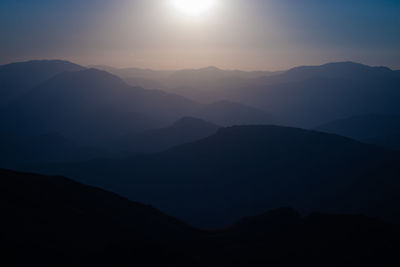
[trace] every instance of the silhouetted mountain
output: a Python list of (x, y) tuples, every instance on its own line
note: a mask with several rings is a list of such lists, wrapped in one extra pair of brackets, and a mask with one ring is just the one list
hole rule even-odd
[(389, 115), (367, 114), (369, 115), (356, 116), (340, 120), (336, 120), (320, 126), (315, 129), (325, 132), (337, 134), (359, 140), (363, 141), (374, 138), (382, 136), (390, 135), (400, 133), (400, 115)]
[(365, 142), (372, 144), (374, 144), (378, 146), (391, 149), (400, 150), (400, 132), (396, 134), (387, 135), (385, 136), (379, 136), (365, 140)]
[(154, 90), (130, 87), (117, 77), (106, 72), (92, 69), (82, 71), (62, 73), (40, 85), (18, 99), (5, 111), (5, 126), (12, 132), (23, 132), (27, 134), (42, 134), (48, 132), (58, 132), (75, 140), (96, 141), (108, 137), (121, 135), (126, 133), (158, 127), (185, 115), (197, 107), (197, 104), (182, 97)]
[(79, 71), (84, 69), (84, 67), (65, 61), (57, 60), (44, 60), (40, 61), (36, 60), (37, 61), (19, 62), (0, 66), (0, 107), (4, 106), (17, 97), (27, 92), (34, 87), (56, 75), (66, 71)]
[(130, 199), (152, 204), (168, 213), (200, 226), (211, 227), (226, 225), (243, 216), (255, 214), (281, 206), (291, 206), (303, 212), (312, 211), (335, 212), (360, 212), (393, 220), (400, 220), (400, 214), (397, 206), (400, 202), (398, 176), (400, 165), (400, 154), (361, 143), (339, 136), (298, 129), (273, 126), (239, 126), (219, 130), (217, 134), (196, 142), (180, 146), (159, 154), (118, 161), (101, 160), (69, 165), (40, 166), (38, 170), (53, 174), (63, 174), (89, 184), (96, 185), (129, 197)]
[(213, 134), (218, 130), (219, 126), (200, 119), (189, 117), (184, 117), (168, 127), (164, 128), (147, 131), (143, 133), (127, 135), (117, 139), (113, 143), (114, 150), (125, 151), (129, 154), (160, 152), (169, 148), (182, 144), (195, 141), (209, 136)]
[(199, 231), (149, 206), (129, 201), (114, 194), (95, 188), (82, 185), (62, 177), (49, 177), (40, 175), (1, 170), (0, 205), (2, 213), (0, 224), (0, 263), (6, 266), (38, 266), (49, 267), (54, 265), (71, 267), (96, 266), (212, 266), (313, 266), (354, 266), (397, 266), (399, 262), (398, 256), (400, 236), (399, 227), (380, 220), (359, 215), (341, 215), (315, 214), (303, 217), (293, 209), (285, 208), (274, 210), (255, 216), (242, 219), (230, 227), (216, 231)]
[(104, 150), (90, 147), (81, 146), (67, 139), (63, 136), (57, 133), (52, 133), (36, 136), (26, 136), (17, 134), (5, 133), (0, 133), (0, 146), (2, 149), (0, 157), (0, 168), (21, 168), (28, 164), (36, 164), (40, 163), (80, 161), (93, 159), (100, 157), (110, 156), (110, 154)]
[(219, 236), (224, 247), (220, 256), (227, 261), (220, 262), (221, 266), (333, 266), (395, 266), (399, 261), (396, 257), (398, 245), (395, 240), (399, 239), (399, 232), (397, 226), (384, 223), (379, 220), (358, 215), (345, 215), (313, 214), (303, 218), (292, 209), (280, 209), (250, 218), (245, 218)]
[(275, 122), (270, 114), (262, 110), (249, 106), (238, 103), (227, 101), (221, 101), (210, 104), (204, 105), (198, 110), (194, 112), (194, 116), (210, 121), (223, 126), (243, 125), (256, 124), (272, 124)]
[(13, 254), (3, 255), (1, 261), (6, 264), (5, 255), (12, 261), (6, 266), (54, 266), (54, 261), (59, 266), (88, 266), (92, 264), (96, 266), (122, 266), (121, 264), (129, 262), (144, 266), (166, 265), (171, 266), (192, 266), (188, 256), (180, 254), (183, 250), (176, 251), (176, 244), (197, 235), (197, 231), (149, 206), (131, 202), (114, 194), (95, 188), (82, 185), (62, 177), (50, 177), (32, 174), (24, 174), (0, 169), (1, 184), (0, 189), (0, 205), (2, 213), (0, 224), (1, 247), (10, 250)]

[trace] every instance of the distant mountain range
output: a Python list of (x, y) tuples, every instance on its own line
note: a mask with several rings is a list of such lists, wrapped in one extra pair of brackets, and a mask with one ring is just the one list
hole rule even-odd
[(246, 215), (252, 215), (281, 206), (291, 206), (303, 212), (319, 211), (341, 213), (363, 213), (396, 221), (400, 221), (400, 214), (397, 208), (400, 202), (398, 174), (400, 170), (400, 154), (365, 144), (340, 136), (299, 129), (274, 126), (239, 126), (220, 129), (216, 134), (201, 140), (173, 148), (161, 153), (122, 160), (97, 160), (75, 164), (62, 164), (38, 166), (33, 170), (46, 173), (66, 175), (85, 183), (98, 186), (116, 192), (133, 200), (151, 204), (174, 216), (196, 225), (204, 227), (224, 226)]
[[(0, 87), (0, 91), (6, 95), (10, 88), (8, 83), (14, 86), (15, 96), (3, 106), (0, 115), (0, 121), (6, 132), (22, 133), (26, 135), (41, 135), (51, 132), (57, 132), (79, 143), (101, 143), (108, 139), (133, 132), (138, 132), (163, 127), (185, 116), (195, 116), (223, 126), (227, 126), (235, 124), (262, 123), (271, 122), (271, 116), (261, 110), (238, 103), (224, 101), (211, 104), (200, 104), (175, 94), (166, 93), (159, 90), (152, 90), (129, 86), (119, 78), (107, 72), (94, 69), (87, 69), (71, 63), (60, 61), (34, 61), (1, 66), (0, 71), (0, 76), (7, 80), (5, 86)], [(21, 90), (15, 89), (19, 86), (17, 81), (12, 82), (13, 77), (20, 79), (24, 75), (36, 77), (35, 79), (21, 79), (28, 81)], [(40, 69), (42, 75), (34, 75)]]
[(316, 66), (305, 66), (279, 72), (245, 72), (225, 71), (212, 67), (196, 70), (185, 70), (173, 72), (163, 72), (156, 75), (149, 75), (153, 71), (123, 70), (109, 70), (132, 84), (141, 84), (137, 80), (146, 79), (151, 81), (151, 86), (182, 95), (199, 102), (214, 102), (222, 100), (232, 101), (252, 106), (264, 110), (278, 121), (287, 125), (306, 127), (314, 127), (338, 119), (364, 114), (374, 113), (381, 114), (400, 114), (400, 109), (398, 104), (400, 100), (400, 72), (384, 67), (372, 67), (352, 62), (339, 62)]
[(212, 67), (197, 70), (159, 71), (132, 69), (117, 70), (110, 68), (102, 67), (125, 78), (130, 75), (143, 79), (149, 79), (155, 84), (161, 84), (165, 86), (151, 86), (147, 88), (160, 88), (166, 91), (144, 89), (128, 85), (121, 79), (107, 72), (86, 68), (64, 61), (30, 61), (0, 66), (0, 93), (4, 102), (0, 106), (1, 111), (0, 120), (7, 132), (22, 132), (29, 135), (37, 135), (56, 132), (76, 141), (101, 141), (121, 135), (164, 127), (185, 116), (197, 117), (222, 126), (249, 124), (275, 124), (296, 126), (311, 128), (342, 118), (356, 116), (360, 114), (400, 114), (398, 103), (400, 99), (400, 72), (383, 67), (372, 67), (350, 62), (332, 63), (320, 66), (300, 67), (281, 72), (255, 72), (227, 71)]
[(83, 71), (71, 72), (65, 72), (54, 77), (38, 86), (19, 98), (6, 108), (5, 114), (9, 130), (16, 132), (25, 132), (39, 134), (52, 131), (61, 133), (75, 140), (95, 140), (131, 131), (137, 131), (151, 128), (183, 115), (194, 108), (197, 104), (178, 96), (169, 94), (159, 91), (136, 88), (127, 85), (117, 77), (106, 72), (93, 69), (88, 69)]
[(313, 67), (299, 67), (275, 76), (256, 79), (245, 84), (225, 91), (224, 97), (232, 96), (230, 99), (261, 108), (290, 125), (295, 125), (303, 127), (314, 127), (338, 119), (364, 114), (400, 114), (399, 103), (400, 97), (400, 78), (399, 73), (386, 68), (372, 67), (350, 62), (342, 62)]
[(321, 261), (326, 266), (396, 266), (400, 263), (398, 257), (400, 238), (399, 226), (376, 219), (358, 215), (341, 215), (315, 214), (303, 217), (293, 209), (287, 208), (276, 209), (253, 217), (244, 218), (227, 228), (214, 231), (200, 231), (153, 208), (139, 203), (131, 202), (112, 193), (77, 183), (62, 177), (51, 177), (34, 174), (21, 173), (0, 169), (0, 208), (2, 212), (0, 223), (0, 262), (6, 266), (36, 266), (49, 267), (54, 265), (67, 267), (102, 266), (211, 266), (321, 266)]
[(147, 88), (155, 88), (182, 93), (187, 96), (194, 92), (189, 92), (195, 89), (202, 87), (205, 89), (230, 81), (236, 82), (244, 79), (248, 79), (260, 77), (271, 76), (281, 72), (259, 71), (224, 70), (223, 70), (213, 66), (197, 69), (169, 70), (157, 70), (134, 68), (114, 68), (109, 66), (99, 65), (94, 65), (93, 68), (101, 69), (114, 74), (120, 77), (130, 84), (135, 86), (139, 86)]
[(14, 63), (6, 65), (0, 66), (0, 109), (5, 105), (9, 104), (13, 100), (27, 92), (34, 87), (58, 74), (68, 71), (79, 71), (85, 68), (67, 61), (55, 60), (47, 61), (46, 59), (41, 61), (34, 61)]

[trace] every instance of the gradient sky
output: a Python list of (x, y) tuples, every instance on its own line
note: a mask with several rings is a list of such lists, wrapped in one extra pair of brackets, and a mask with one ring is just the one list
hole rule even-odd
[(253, 69), (278, 70), (300, 65), (319, 64), (331, 61), (355, 61), (371, 65), (384, 65), (400, 70), (400, 0), (218, 0), (219, 4), (206, 16), (195, 19), (189, 19), (173, 9), (169, 0), (0, 0), (0, 64), (31, 59), (67, 59), (84, 65), (95, 64), (105, 64), (120, 67), (147, 67), (157, 69), (195, 68), (214, 65), (222, 68), (255, 70)]

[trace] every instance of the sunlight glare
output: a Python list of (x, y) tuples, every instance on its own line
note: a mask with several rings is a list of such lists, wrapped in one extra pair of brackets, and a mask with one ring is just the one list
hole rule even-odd
[(180, 12), (185, 15), (191, 17), (198, 17), (205, 14), (206, 13), (212, 9), (216, 3), (216, 0), (172, 0), (172, 3), (175, 8)]

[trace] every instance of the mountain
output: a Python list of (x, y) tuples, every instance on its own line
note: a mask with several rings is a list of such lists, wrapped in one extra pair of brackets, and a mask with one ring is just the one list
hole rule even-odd
[(224, 229), (209, 231), (200, 231), (149, 206), (127, 200), (114, 194), (96, 188), (83, 185), (62, 177), (52, 177), (35, 174), (14, 172), (0, 169), (0, 206), (2, 213), (0, 224), (0, 262), (7, 266), (55, 266), (77, 267), (90, 266), (212, 266), (321, 266), (321, 261), (326, 266), (397, 266), (399, 262), (398, 256), (400, 236), (399, 226), (388, 223), (379, 219), (358, 215), (313, 214), (304, 217), (291, 208), (275, 209), (255, 216), (244, 218)]
[(0, 107), (3, 107), (19, 96), (27, 92), (34, 87), (56, 75), (68, 71), (79, 71), (84, 69), (84, 67), (65, 61), (57, 60), (36, 60), (33, 61), (13, 63), (0, 66)]
[(257, 71), (225, 70), (213, 66), (197, 69), (167, 70), (157, 70), (133, 68), (126, 68), (120, 69), (107, 66), (94, 66), (97, 68), (105, 70), (120, 77), (133, 86), (141, 86), (147, 88), (154, 88), (161, 89), (168, 92), (179, 94), (199, 102), (217, 102), (225, 98), (215, 98), (214, 95), (221, 91), (240, 84), (244, 81), (260, 77), (265, 77), (275, 75), (281, 72)]
[(118, 76), (132, 86), (153, 89), (165, 89), (164, 81), (167, 77), (173, 73), (173, 71), (163, 70), (157, 70), (134, 68), (116, 68), (104, 65), (93, 65), (92, 68), (103, 70)]
[(371, 67), (349, 62), (344, 62), (312, 67), (302, 67), (293, 69), (279, 75), (255, 81), (247, 86), (225, 93), (234, 96), (234, 100), (268, 110), (271, 114), (292, 125), (298, 125), (304, 127), (313, 127), (333, 120), (357, 115), (374, 113), (379, 114), (395, 114), (400, 112), (397, 102), (400, 98), (400, 93), (398, 89), (400, 84), (400, 76), (395, 72), (389, 69), (380, 67)]
[(209, 136), (213, 134), (218, 130), (219, 126), (216, 125), (203, 120), (191, 117), (184, 117), (174, 123), (169, 127), (152, 130), (147, 131), (143, 133), (126, 135), (114, 141), (112, 145), (113, 145), (114, 150), (125, 151), (129, 154), (160, 152), (178, 145), (195, 141)]
[(399, 150), (400, 150), (400, 132), (396, 134), (392, 134), (384, 136), (379, 136), (365, 140), (366, 143), (374, 144), (378, 146), (390, 149)]
[(125, 262), (131, 262), (143, 266), (154, 266), (160, 264), (170, 266), (191, 266), (190, 258), (176, 254), (183, 252), (182, 247), (176, 252), (178, 244), (197, 236), (197, 231), (175, 219), (168, 216), (151, 207), (129, 201), (114, 194), (95, 188), (82, 185), (62, 177), (50, 177), (33, 174), (27, 174), (4, 170), (0, 170), (1, 183), (0, 192), (2, 219), (0, 223), (0, 242), (3, 249), (12, 250), (2, 256), (1, 262), (5, 263), (4, 256), (10, 258), (15, 266), (54, 266), (54, 262), (59, 262), (58, 266), (86, 266), (90, 263), (99, 266), (120, 266)]
[(341, 213), (363, 213), (374, 216), (381, 216), (386, 219), (398, 221), (400, 216), (397, 206), (400, 202), (399, 194), (400, 184), (398, 180), (400, 153), (382, 149), (339, 136), (294, 128), (271, 126), (237, 126), (218, 130), (216, 134), (201, 140), (173, 148), (161, 153), (122, 160), (97, 160), (75, 164), (66, 164), (37, 166), (34, 170), (51, 174), (63, 174), (88, 184), (96, 185), (128, 197), (133, 200), (151, 204), (172, 215), (198, 226), (205, 227), (216, 227), (225, 226), (245, 215), (252, 215), (281, 206), (290, 206), (302, 212), (310, 212), (315, 211)]
[(400, 94), (399, 88), (400, 80), (399, 72), (383, 67), (372, 67), (352, 62), (338, 62), (315, 66), (306, 66), (293, 68), (287, 71), (272, 73), (268, 75), (240, 78), (229, 76), (213, 85), (206, 84), (199, 86), (188, 83), (174, 91), (198, 101), (214, 102), (222, 100), (226, 100), (245, 104), (266, 111), (279, 121), (289, 125), (308, 128), (341, 118), (371, 113), (382, 114), (396, 114), (400, 112), (398, 105)]
[(351, 138), (364, 141), (370, 139), (378, 137), (400, 133), (400, 115), (369, 114), (367, 115), (355, 116), (348, 118), (333, 121), (320, 126), (315, 129), (325, 132), (337, 134)]
[(83, 142), (97, 141), (131, 132), (140, 131), (158, 127), (185, 115), (195, 108), (197, 104), (182, 97), (155, 90), (148, 90), (129, 86), (119, 78), (106, 72), (94, 69), (89, 69), (81, 71), (62, 73), (48, 80), (13, 102), (4, 112), (2, 120), (9, 132), (21, 132), (33, 135), (37, 135), (49, 132), (58, 132), (71, 139)]
[(289, 207), (270, 211), (260, 215), (242, 219), (220, 235), (221, 239), (228, 240), (222, 243), (227, 246), (220, 252), (225, 260), (221, 265), (234, 266), (322, 266), (375, 266), (379, 265), (388, 266), (393, 266), (398, 263), (395, 252), (398, 246), (395, 242), (399, 235), (397, 227), (383, 222), (375, 218), (370, 218), (360, 215), (338, 215), (317, 213), (304, 217)]
[(49, 133), (37, 136), (28, 136), (12, 133), (0, 133), (0, 147), (2, 148), (2, 152), (0, 156), (0, 168), (8, 168), (17, 169), (27, 165), (28, 164), (34, 164), (56, 162), (82, 161), (96, 158), (110, 156), (110, 153), (102, 149), (91, 147), (87, 147), (79, 145), (66, 138), (60, 134), (56, 133)]
[[(184, 70), (173, 72), (165, 72), (155, 75), (135, 74), (134, 77), (144, 77), (148, 80), (155, 81), (148, 85), (167, 91), (176, 93), (202, 103), (210, 103), (224, 101), (236, 102), (264, 110), (278, 121), (287, 125), (309, 128), (334, 120), (364, 114), (399, 114), (400, 110), (397, 104), (400, 99), (400, 78), (399, 71), (394, 71), (385, 67), (374, 67), (352, 62), (335, 62), (317, 66), (303, 66), (280, 72), (251, 72), (227, 71), (212, 67), (195, 70)], [(127, 73), (119, 74), (125, 79)], [(135, 84), (134, 78), (128, 82)]]
[[(52, 132), (58, 133), (75, 142), (87, 145), (101, 145), (104, 141), (131, 133), (138, 133), (152, 129), (159, 129), (185, 116), (197, 117), (224, 126), (238, 124), (271, 123), (270, 116), (263, 111), (249, 106), (227, 101), (222, 101), (211, 104), (201, 104), (187, 99), (181, 96), (157, 90), (152, 90), (130, 86), (118, 77), (107, 72), (95, 69), (85, 69), (76, 71), (65, 71), (49, 78), (14, 99), (0, 112), (0, 122), (5, 132), (11, 132), (31, 136), (43, 135)], [(50, 69), (59, 61), (54, 62), (42, 61), (39, 65)], [(62, 62), (68, 66), (73, 63)], [(30, 77), (29, 71), (26, 76)], [(54, 66), (54, 71), (58, 70)]]
[[(51, 132), (57, 132), (74, 141), (94, 141), (98, 142), (133, 132), (137, 132), (164, 127), (184, 116), (197, 117), (224, 126), (243, 124), (282, 124), (310, 128), (327, 122), (360, 114), (399, 114), (398, 102), (400, 98), (398, 87), (400, 83), (399, 72), (383, 67), (372, 67), (350, 62), (331, 63), (319, 66), (300, 67), (277, 73), (227, 71), (212, 67), (197, 70), (167, 71), (159, 71), (132, 69), (125, 72), (134, 72), (145, 79), (156, 80), (167, 86), (161, 89), (172, 92), (167, 88), (176, 88), (175, 92), (182, 90), (190, 94), (203, 95), (196, 102), (177, 95), (155, 90), (150, 90), (130, 86), (119, 78), (106, 72), (93, 69), (80, 70), (80, 66), (60, 61), (24, 62), (4, 66), (0, 69), (31, 69), (26, 66), (34, 65), (36, 71), (42, 69), (51, 71), (42, 71), (47, 75), (40, 75), (33, 71), (14, 71), (20, 78), (3, 71), (3, 76), (12, 81), (29, 81), (29, 86), (23, 86), (24, 90), (12, 90), (18, 93), (7, 101), (7, 108), (3, 105), (0, 120), (6, 132), (24, 132), (28, 135), (39, 135)], [(180, 80), (173, 87), (167, 79)], [(3, 85), (2, 92), (6, 92), (8, 87)], [(70, 72), (63, 72), (69, 68), (74, 70)], [(199, 104), (205, 100), (206, 104)]]
[(189, 69), (179, 70), (172, 73), (168, 78), (168, 83), (170, 87), (177, 88), (182, 88), (190, 85), (198, 87), (206, 85), (207, 86), (213, 85), (224, 82), (225, 80), (232, 79), (234, 80), (239, 79), (245, 79), (269, 76), (273, 74), (273, 72), (263, 71), (257, 71), (249, 72), (237, 70), (223, 70), (213, 66), (203, 68), (199, 69)]
[(259, 71), (225, 70), (212, 66), (196, 69), (168, 70), (157, 70), (134, 68), (117, 68), (101, 65), (94, 65), (93, 68), (101, 69), (119, 76), (129, 83), (135, 86), (139, 86), (136, 82), (145, 81), (151, 81), (155, 84), (157, 83), (161, 86), (169, 89), (191, 86), (207, 85), (218, 83), (230, 78), (246, 79), (270, 76), (280, 72)]
[(202, 106), (194, 112), (193, 116), (207, 120), (223, 126), (244, 125), (255, 124), (272, 124), (276, 122), (271, 115), (264, 111), (250, 106), (241, 104), (236, 102), (226, 101), (219, 101), (210, 104), (206, 104)]
[(285, 81), (298, 81), (310, 79), (317, 77), (335, 79), (339, 78), (343, 79), (354, 80), (369, 80), (382, 79), (389, 78), (394, 76), (398, 76), (396, 72), (386, 67), (372, 67), (365, 65), (353, 62), (333, 62), (335, 63), (330, 63), (319, 66), (303, 66), (294, 68), (289, 70), (283, 74)]

